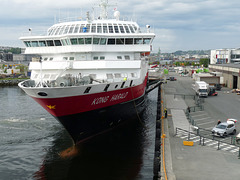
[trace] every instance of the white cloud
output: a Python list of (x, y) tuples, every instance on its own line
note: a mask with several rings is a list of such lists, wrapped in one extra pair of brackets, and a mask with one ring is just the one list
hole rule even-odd
[[(121, 13), (121, 17), (129, 17), (137, 20), (141, 27), (145, 27), (148, 23), (155, 30), (156, 36), (154, 43), (154, 50), (158, 50), (159, 46), (163, 51), (172, 52), (170, 51), (189, 49), (206, 49), (211, 48), (230, 47), (239, 46), (239, 38), (240, 28), (239, 24), (240, 10), (240, 0), (234, 0), (229, 1), (223, 0), (180, 0), (141, 0), (133, 0), (129, 1), (117, 1), (118, 9)], [(18, 44), (18, 35), (31, 26), (36, 33), (37, 29), (46, 31), (54, 22), (54, 17), (61, 18), (65, 16), (76, 16), (86, 17), (86, 12), (91, 11), (94, 4), (97, 6), (98, 0), (83, 1), (67, 0), (40, 0), (2, 0), (0, 8), (0, 45), (5, 45)], [(116, 1), (110, 0), (109, 4), (116, 4)], [(113, 8), (117, 6), (108, 7), (111, 14)]]

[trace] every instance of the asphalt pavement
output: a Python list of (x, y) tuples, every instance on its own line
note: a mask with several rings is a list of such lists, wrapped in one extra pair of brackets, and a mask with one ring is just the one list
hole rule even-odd
[[(166, 135), (165, 142), (165, 160), (166, 166), (167, 176), (169, 180), (217, 180), (240, 179), (240, 167), (239, 150), (235, 146), (227, 145), (227, 147), (222, 145), (218, 146), (217, 141), (205, 140), (205, 146), (202, 142), (200, 145), (200, 138), (197, 136), (191, 136), (189, 140), (188, 133), (183, 132), (179, 134), (176, 134), (176, 128), (180, 128), (189, 131), (194, 131), (187, 118), (185, 112), (188, 106), (192, 106), (195, 105), (195, 101), (188, 98), (184, 99), (180, 96), (174, 96), (175, 91), (176, 92), (175, 88), (171, 87), (167, 85), (163, 85), (164, 99), (164, 105), (168, 111), (168, 117), (164, 121), (164, 130)], [(183, 141), (187, 140), (194, 142), (194, 146), (187, 146), (183, 145)], [(162, 176), (162, 179), (166, 179), (164, 177), (163, 169), (161, 172)], [(204, 109), (202, 112), (204, 113)]]

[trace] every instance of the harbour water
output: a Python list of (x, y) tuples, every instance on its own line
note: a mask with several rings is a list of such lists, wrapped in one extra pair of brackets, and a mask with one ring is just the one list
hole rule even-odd
[(98, 179), (111, 180), (147, 180), (153, 179), (153, 166), (155, 135), (155, 126), (157, 107), (157, 88), (146, 96), (146, 108), (143, 114), (136, 119), (137, 123), (133, 126), (129, 127), (123, 127), (120, 129), (103, 135), (81, 144), (74, 148), (69, 156), (67, 149), (72, 147), (72, 142), (67, 133), (61, 125), (39, 105), (29, 97), (19, 88), (15, 87), (0, 87), (0, 180), (43, 179), (50, 180), (55, 179), (59, 180), (64, 179), (69, 179), (94, 180)]

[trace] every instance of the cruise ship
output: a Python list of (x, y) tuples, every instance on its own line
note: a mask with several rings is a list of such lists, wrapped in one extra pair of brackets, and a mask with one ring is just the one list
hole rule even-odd
[(85, 20), (79, 20), (57, 23), (50, 27), (45, 35), (37, 36), (31, 34), (20, 38), (26, 46), (25, 54), (34, 54), (40, 56), (31, 61), (28, 69), (32, 71), (30, 79), (19, 83), (19, 87), (37, 102), (63, 125), (75, 143), (79, 143), (95, 136), (114, 129), (133, 118), (143, 111), (144, 107), (146, 88), (148, 80), (148, 56), (152, 49), (152, 44), (155, 34), (150, 31), (150, 26), (146, 25), (142, 31), (137, 23), (132, 21), (121, 20), (120, 12), (115, 10), (113, 14), (113, 18), (108, 18), (108, 14), (107, 9), (109, 5), (107, 0), (101, 0), (99, 5), (101, 12), (98, 18), (93, 18), (87, 13)]

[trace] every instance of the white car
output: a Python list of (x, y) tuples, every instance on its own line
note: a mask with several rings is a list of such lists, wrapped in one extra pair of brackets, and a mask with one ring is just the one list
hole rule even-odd
[(212, 135), (217, 136), (224, 137), (230, 134), (235, 134), (236, 132), (236, 127), (234, 121), (228, 120), (227, 122), (223, 122), (219, 124), (212, 129)]

